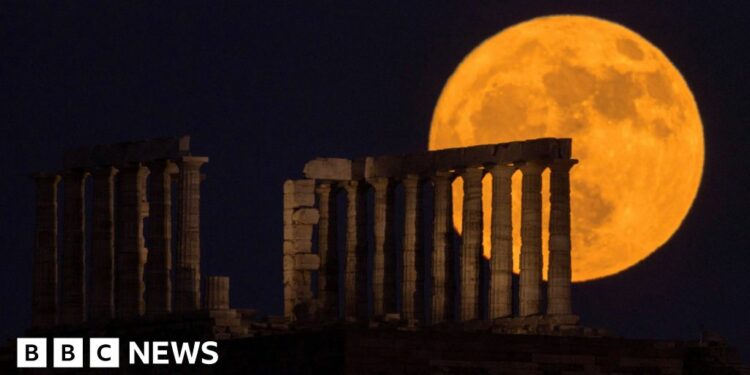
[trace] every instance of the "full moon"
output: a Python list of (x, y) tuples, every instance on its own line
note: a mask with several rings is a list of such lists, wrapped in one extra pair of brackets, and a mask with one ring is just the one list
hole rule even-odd
[[(666, 242), (678, 228), (691, 207), (700, 183), (704, 159), (703, 129), (696, 102), (682, 75), (660, 50), (638, 34), (618, 24), (587, 16), (560, 15), (536, 18), (508, 28), (486, 40), (467, 55), (449, 79), (440, 96), (432, 119), (429, 142), (430, 150), (549, 137), (573, 138), (573, 157), (581, 161), (571, 169), (571, 226), (573, 281), (583, 281), (605, 277), (627, 269), (645, 258)], [(520, 170), (513, 175), (514, 268), (517, 273), (520, 247)], [(489, 258), (490, 180), (484, 179), (485, 255)], [(454, 184), (454, 222), (460, 234), (462, 182), (458, 179)], [(549, 209), (549, 195), (543, 196), (545, 217)], [(546, 170), (543, 190), (548, 191), (548, 174)], [(547, 250), (545, 241), (545, 276)]]

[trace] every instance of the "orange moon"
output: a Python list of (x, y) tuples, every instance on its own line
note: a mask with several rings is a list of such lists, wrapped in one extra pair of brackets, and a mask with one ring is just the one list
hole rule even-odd
[[(548, 137), (573, 138), (573, 156), (581, 161), (571, 171), (572, 272), (574, 281), (586, 281), (618, 273), (638, 263), (664, 244), (679, 227), (691, 206), (700, 184), (704, 160), (703, 128), (697, 106), (689, 87), (677, 69), (660, 50), (638, 34), (618, 24), (587, 16), (560, 15), (536, 18), (510, 27), (487, 39), (467, 55), (446, 83), (435, 108), (430, 131), (429, 146), (430, 150)], [(517, 273), (520, 247), (520, 174), (519, 170), (513, 177), (514, 233), (514, 268)], [(490, 180), (485, 177), (483, 193), (485, 220), (485, 256), (489, 256)], [(454, 221), (460, 234), (462, 185), (460, 179), (454, 183)], [(549, 197), (543, 194), (544, 214), (549, 210)], [(542, 189), (548, 192), (548, 179)], [(547, 250), (545, 241), (545, 276)]]

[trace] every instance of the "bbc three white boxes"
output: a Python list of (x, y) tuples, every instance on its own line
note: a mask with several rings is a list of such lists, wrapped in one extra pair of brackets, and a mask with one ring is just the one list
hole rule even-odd
[[(52, 368), (84, 368), (84, 340), (80, 338), (53, 338), (52, 343)], [(17, 368), (48, 368), (47, 338), (17, 338)], [(90, 338), (89, 343), (89, 357), (88, 368), (119, 368), (119, 338)]]

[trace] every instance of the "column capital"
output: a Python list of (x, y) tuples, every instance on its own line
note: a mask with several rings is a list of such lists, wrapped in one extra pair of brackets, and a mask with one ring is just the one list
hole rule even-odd
[(445, 180), (452, 181), (452, 179), (456, 176), (456, 172), (446, 171), (437, 171), (432, 175), (431, 179), (434, 183), (440, 180)]
[(511, 178), (514, 172), (519, 168), (515, 165), (509, 164), (497, 164), (490, 167), (489, 166), (489, 170), (493, 177)]
[(372, 177), (367, 180), (367, 182), (375, 188), (375, 190), (382, 190), (387, 189), (392, 186), (393, 182), (392, 178), (386, 177)]
[(405, 189), (417, 189), (419, 185), (420, 180), (421, 180), (419, 175), (413, 174), (409, 174), (405, 176), (404, 177), (402, 181), (403, 184)]
[(548, 166), (548, 162), (541, 160), (535, 160), (533, 161), (524, 162), (520, 163), (515, 163), (518, 165), (518, 169), (520, 169), (524, 175), (538, 175), (542, 173)]
[(209, 161), (209, 157), (199, 156), (184, 156), (174, 160), (177, 162), (181, 165), (192, 166), (199, 167)]
[(119, 169), (113, 166), (103, 166), (105, 167), (100, 167), (94, 168), (91, 172), (92, 176), (97, 177), (103, 177), (108, 178), (114, 176), (119, 170)]
[(89, 175), (88, 171), (82, 168), (71, 168), (73, 169), (68, 169), (63, 171), (61, 174), (64, 178), (79, 178), (83, 179)]
[(578, 163), (578, 160), (574, 159), (553, 159), (549, 164), (550, 170), (557, 172), (566, 172), (570, 170), (574, 165)]
[(147, 162), (146, 165), (153, 173), (157, 173), (166, 172), (169, 174), (174, 174), (179, 172), (179, 168), (177, 167), (177, 163), (171, 160), (167, 159), (156, 160)]
[(348, 180), (350, 181), (345, 181), (341, 183), (341, 184), (345, 190), (349, 193), (350, 192), (360, 191), (365, 185), (364, 181), (358, 180)]
[(457, 170), (457, 174), (461, 176), (465, 180), (468, 178), (475, 178), (477, 177), (481, 179), (484, 175), (485, 169), (483, 166), (469, 166), (471, 167), (466, 167), (460, 170)]
[(60, 174), (52, 172), (39, 172), (31, 174), (31, 178), (34, 179), (38, 183), (48, 182), (53, 184), (57, 184), (61, 179)]

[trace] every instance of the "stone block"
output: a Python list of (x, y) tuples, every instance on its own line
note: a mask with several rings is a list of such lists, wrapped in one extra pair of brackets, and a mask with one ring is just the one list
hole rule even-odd
[(377, 177), (397, 177), (403, 175), (402, 168), (403, 170), (403, 161), (401, 156), (387, 155), (389, 156), (370, 157), (366, 158), (364, 167), (365, 169), (364, 174), (365, 178), (369, 179)]
[(285, 208), (283, 211), (283, 222), (285, 225), (288, 224), (293, 224), (293, 217), (294, 209), (292, 208)]
[(340, 158), (317, 158), (306, 163), (304, 167), (303, 172), (307, 178), (326, 180), (333, 180), (344, 181), (354, 179), (352, 160)]
[(290, 255), (284, 255), (283, 258), (283, 271), (288, 272), (286, 271), (291, 271), (295, 269), (295, 259), (294, 255), (288, 254)]
[(294, 211), (292, 217), (292, 222), (295, 224), (308, 224), (313, 225), (318, 223), (320, 215), (318, 209), (314, 208), (302, 208)]
[(300, 239), (298, 240), (290, 240), (284, 241), (283, 250), (285, 254), (290, 254), (302, 252), (310, 252), (312, 248), (312, 241), (307, 239)]
[(298, 270), (309, 270), (311, 271), (318, 270), (320, 266), (320, 258), (317, 254), (307, 253), (295, 254), (295, 268)]
[(283, 232), (285, 241), (293, 241), (298, 242), (303, 240), (307, 241), (311, 241), (312, 237), (313, 226), (308, 224), (293, 224), (289, 225), (284, 225)]
[(284, 200), (283, 204), (285, 209), (291, 209), (299, 207), (310, 207), (314, 206), (315, 201), (315, 197), (314, 193), (295, 193), (291, 194), (284, 194)]
[(305, 206), (310, 207), (314, 205), (315, 199), (315, 180), (308, 180), (302, 179), (300, 180), (286, 180), (283, 186), (284, 196), (284, 208), (288, 209)]
[(311, 179), (298, 179), (296, 180), (286, 180), (283, 186), (284, 190), (284, 194), (307, 193), (314, 193), (315, 181)]

